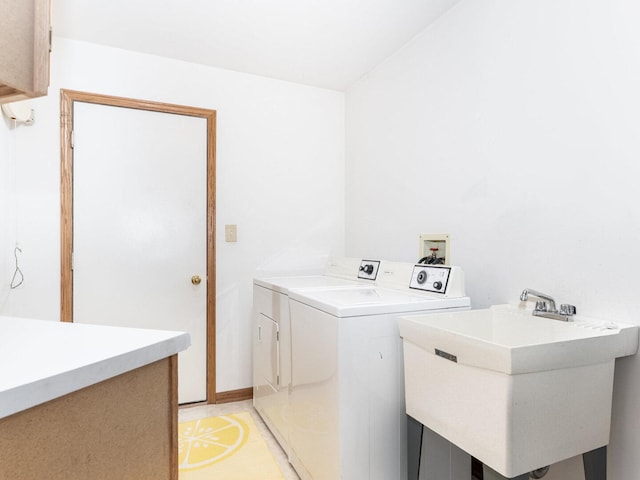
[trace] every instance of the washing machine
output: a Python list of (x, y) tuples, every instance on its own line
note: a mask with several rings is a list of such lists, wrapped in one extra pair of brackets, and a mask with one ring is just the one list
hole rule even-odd
[(376, 284), (337, 289), (329, 287), (315, 290), (293, 289), (289, 291), (291, 350), (291, 379), (289, 401), (289, 429), (290, 461), (302, 480), (394, 480), (407, 478), (407, 420), (405, 407), (402, 344), (396, 320), (399, 314), (437, 312), (470, 309), (470, 301), (464, 291), (464, 276), (460, 267), (446, 266), (382, 263)]
[(365, 260), (350, 258), (331, 258), (322, 275), (273, 276), (254, 279), (253, 299), (253, 405), (288, 456), (289, 450), (289, 393), (291, 374), (291, 350), (288, 293), (290, 288), (343, 288), (375, 282), (380, 262), (375, 260)]

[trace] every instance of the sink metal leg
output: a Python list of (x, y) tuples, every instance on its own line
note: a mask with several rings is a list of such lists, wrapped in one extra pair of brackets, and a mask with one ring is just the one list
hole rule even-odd
[(602, 447), (583, 454), (583, 462), (585, 474), (585, 480), (606, 480), (606, 473), (607, 469), (606, 465), (607, 455), (607, 446)]
[[(417, 480), (470, 480), (472, 476), (471, 469), (471, 456), (433, 431), (419, 424), (422, 429), (416, 430), (411, 429), (410, 438), (419, 445), (419, 470), (417, 474)], [(415, 470), (416, 462), (411, 458), (416, 455), (409, 453), (409, 480), (415, 479)], [(419, 443), (415, 435), (421, 431)]]
[(419, 476), (422, 441), (423, 428), (422, 424), (407, 414), (407, 432), (408, 440), (407, 444), (408, 462), (408, 480), (418, 480)]

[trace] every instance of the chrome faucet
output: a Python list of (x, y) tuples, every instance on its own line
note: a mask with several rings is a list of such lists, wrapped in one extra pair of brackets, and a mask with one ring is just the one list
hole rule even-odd
[(574, 305), (566, 304), (561, 304), (559, 311), (556, 307), (556, 302), (551, 296), (532, 289), (524, 289), (520, 296), (520, 301), (527, 301), (529, 296), (529, 295), (542, 299), (537, 301), (533, 314), (535, 316), (539, 316), (558, 320), (571, 321), (576, 313), (576, 308)]

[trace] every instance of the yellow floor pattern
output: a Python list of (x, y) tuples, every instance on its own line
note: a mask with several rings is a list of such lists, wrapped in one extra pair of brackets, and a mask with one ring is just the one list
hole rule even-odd
[(249, 412), (244, 412), (181, 422), (179, 426), (179, 480), (212, 480), (216, 479), (233, 480), (283, 480), (284, 478), (265, 442), (258, 430)]

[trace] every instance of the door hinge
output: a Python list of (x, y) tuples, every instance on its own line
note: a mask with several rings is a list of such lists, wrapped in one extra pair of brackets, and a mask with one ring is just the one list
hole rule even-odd
[(75, 131), (73, 130), (71, 130), (70, 135), (70, 145), (73, 150), (74, 147), (74, 135)]
[(258, 325), (258, 340), (261, 341), (261, 325)]

